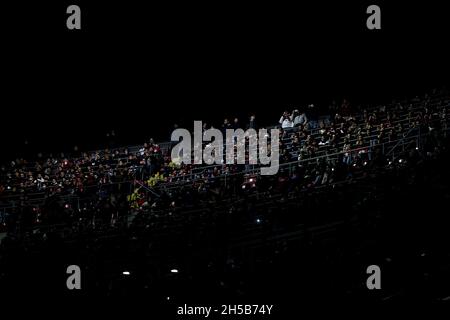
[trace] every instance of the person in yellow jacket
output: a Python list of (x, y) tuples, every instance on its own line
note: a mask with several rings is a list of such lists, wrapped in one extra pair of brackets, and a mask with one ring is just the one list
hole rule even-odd
[(164, 180), (164, 176), (158, 172), (153, 176), (148, 179), (147, 184), (151, 187), (155, 186), (158, 183), (156, 182), (162, 181)]
[(133, 193), (127, 196), (127, 199), (130, 204), (130, 207), (133, 208), (138, 208), (139, 206), (138, 202), (141, 198), (142, 197), (140, 193), (139, 192), (141, 188), (141, 187), (134, 189)]

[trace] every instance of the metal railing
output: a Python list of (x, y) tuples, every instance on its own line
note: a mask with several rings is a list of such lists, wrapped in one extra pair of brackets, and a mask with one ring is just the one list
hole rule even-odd
[[(381, 146), (384, 154), (388, 156), (393, 153), (398, 146), (405, 145), (405, 138), (417, 128), (410, 128), (401, 138), (395, 141), (390, 141), (368, 146), (368, 145), (347, 151), (337, 152), (329, 155), (326, 150), (319, 150), (325, 154), (314, 156), (314, 157), (291, 162), (290, 165), (313, 161), (317, 161), (323, 158), (333, 159), (339, 155), (347, 153), (353, 153), (365, 150), (372, 150), (373, 148)], [(223, 167), (223, 163), (214, 165), (197, 167), (192, 168), (190, 173), (183, 176), (175, 177), (176, 181), (162, 183), (154, 189), (166, 188), (170, 188), (174, 185), (179, 185), (184, 182), (194, 182), (203, 179), (202, 175), (215, 168)], [(217, 177), (218, 178), (250, 173), (251, 174), (255, 174), (260, 167), (256, 165), (247, 165), (245, 169), (236, 173), (224, 174)], [(38, 193), (33, 193), (27, 194), (28, 202), (34, 202), (38, 203), (40, 199), (39, 194), (44, 195), (45, 193)], [(96, 188), (113, 184), (131, 183), (133, 181), (129, 180), (128, 181), (116, 182), (111, 182), (89, 186), (85, 186), (85, 188), (91, 187)], [(21, 200), (19, 195), (3, 195), (2, 199), (6, 200), (10, 197), (11, 200), (17, 202)], [(139, 165), (134, 165), (131, 167), (125, 169), (127, 170), (142, 170), (143, 166)], [(412, 137), (413, 139), (421, 136), (420, 127), (418, 125), (419, 134)], [(397, 143), (386, 152), (386, 146), (391, 146), (393, 142)], [(280, 168), (286, 167), (289, 163), (280, 164)], [(412, 121), (407, 117), (404, 119), (398, 121)], [(366, 139), (376, 138), (376, 134), (371, 137), (366, 137)], [(420, 147), (420, 139), (417, 139), (417, 146)], [(446, 115), (445, 121), (448, 122), (448, 115)], [(29, 197), (36, 197), (36, 199), (30, 200)], [(126, 157), (121, 160), (126, 160), (129, 158)], [(158, 195), (154, 190), (150, 191)], [(63, 195), (68, 197), (70, 195)], [(350, 140), (355, 141), (356, 139)]]

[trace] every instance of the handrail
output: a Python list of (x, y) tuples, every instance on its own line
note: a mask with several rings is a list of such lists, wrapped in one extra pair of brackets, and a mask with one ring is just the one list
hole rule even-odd
[[(356, 150), (362, 150), (382, 145), (387, 145), (397, 141), (397, 145), (392, 148), (387, 154), (387, 156), (391, 154), (398, 144), (400, 144), (403, 138), (396, 140), (387, 142), (379, 143), (375, 145), (371, 146), (365, 146), (355, 149), (347, 151), (338, 152), (334, 154), (336, 155), (348, 152), (353, 152)], [(324, 154), (325, 155), (315, 156), (311, 158), (298, 160), (301, 161), (310, 161), (317, 160), (324, 157), (332, 157), (333, 154)], [(202, 171), (195, 173), (196, 175), (204, 173), (206, 170), (220, 166), (220, 168), (224, 164), (219, 164), (217, 165), (213, 165), (201, 168)], [(123, 169), (128, 170), (137, 170), (142, 168), (144, 166), (138, 165), (134, 165)], [(105, 186), (115, 184), (121, 184), (127, 181), (123, 181), (121, 182), (110, 182), (100, 185)], [(1, 197), (4, 199), (8, 197), (19, 197), (22, 195), (5, 195)], [(408, 133), (403, 133), (403, 137), (407, 136), (411, 131), (415, 129), (414, 127), (409, 129)], [(98, 184), (94, 186), (84, 186), (85, 188), (94, 187), (100, 186)], [(403, 121), (411, 120), (412, 119), (406, 118), (400, 121), (404, 122)], [(448, 116), (446, 113), (445, 119), (447, 122)], [(368, 138), (378, 136), (376, 135), (372, 135)], [(123, 158), (123, 160), (128, 160), (128, 157)], [(164, 185), (169, 185), (171, 182), (163, 184)], [(191, 170), (191, 178), (194, 174)], [(120, 161), (117, 157), (115, 160)], [(357, 139), (353, 139), (350, 141), (354, 141)], [(280, 167), (284, 167), (283, 163)], [(292, 163), (298, 162), (297, 160)], [(241, 172), (237, 173), (241, 175)], [(181, 178), (180, 176), (175, 178)]]
[[(128, 145), (126, 146), (111, 148), (100, 149), (82, 152), (84, 154), (95, 155), (93, 154), (105, 152), (107, 150), (113, 153), (114, 152), (119, 150), (129, 149), (127, 150), (133, 149), (137, 149), (137, 148), (141, 149), (143, 145)], [(424, 102), (425, 101), (411, 102), (413, 104), (420, 105), (419, 107), (411, 109), (412, 110), (406, 109), (404, 110), (407, 112), (413, 111), (421, 108)], [(164, 146), (164, 147), (168, 146), (173, 142), (166, 141), (164, 142), (154, 143), (161, 147)], [(447, 97), (447, 104), (450, 100), (447, 96), (447, 94), (444, 94), (443, 97), (435, 98), (434, 95), (430, 101), (437, 100), (441, 100)], [(382, 105), (378, 105), (367, 109), (374, 109), (382, 107)], [(279, 124), (274, 126), (270, 126), (266, 127), (267, 129), (279, 127)], [(34, 164), (39, 163), (36, 161), (32, 161), (28, 164)], [(437, 105), (436, 101), (435, 103), (431, 103), (430, 107)], [(83, 157), (76, 158), (71, 158), (75, 160), (83, 159)], [(59, 153), (70, 154), (70, 152), (61, 152)], [(312, 130), (320, 130), (318, 129), (310, 129), (312, 135)], [(140, 151), (138, 150), (133, 152), (136, 154)], [(387, 106), (392, 105), (391, 103)], [(58, 153), (60, 152), (55, 152)]]
[[(401, 138), (396, 140), (385, 142), (378, 143), (371, 146), (367, 145), (349, 150), (347, 151), (340, 151), (335, 153), (316, 156), (306, 159), (302, 159), (290, 162), (284, 163), (279, 165), (280, 168), (285, 166), (287, 164), (292, 164), (304, 162), (309, 161), (315, 161), (323, 158), (330, 157), (342, 154), (355, 152), (358, 151), (365, 150), (371, 148), (379, 147), (385, 145), (391, 144), (396, 142), (400, 142), (404, 140), (404, 138)], [(221, 167), (224, 165), (222, 164), (214, 164), (216, 165), (211, 165), (204, 167), (202, 167), (203, 170), (199, 172), (196, 172), (197, 175), (203, 173), (208, 170), (210, 170), (214, 168)], [(417, 138), (423, 135), (421, 135), (421, 134), (410, 137), (411, 139), (416, 138)], [(448, 130), (450, 129), (445, 129)]]
[[(371, 148), (379, 147), (388, 144), (395, 142), (395, 141), (391, 142), (386, 142), (377, 144), (370, 147), (361, 147), (346, 151), (341, 151), (336, 153), (319, 156), (307, 159), (303, 159), (285, 163), (279, 164), (279, 169), (283, 169), (287, 167), (291, 168), (292, 166), (307, 162), (317, 161), (323, 158), (332, 158), (339, 155), (347, 153), (354, 153)], [(159, 188), (165, 189), (173, 187), (172, 185), (176, 187), (181, 185), (179, 184), (183, 182), (192, 183), (206, 179), (204, 177), (192, 178), (192, 175), (188, 181), (184, 180), (180, 180), (176, 182), (170, 183), (164, 183), (156, 187)], [(252, 169), (254, 170), (238, 172), (230, 174), (222, 174), (211, 178), (211, 179), (226, 178), (239, 175), (252, 174), (259, 175), (259, 170)], [(422, 136), (416, 135), (408, 138), (412, 140)]]
[[(368, 145), (346, 151), (342, 151), (330, 154), (326, 154), (312, 157), (313, 158), (302, 159), (280, 164), (279, 168), (284, 168), (291, 165), (307, 162), (317, 161), (323, 158), (332, 158), (345, 153), (354, 153), (362, 150), (366, 150), (371, 148), (388, 145), (397, 142), (398, 145), (405, 138), (401, 138), (393, 141), (384, 142), (369, 146)], [(202, 167), (202, 171), (189, 174), (189, 182), (194, 182), (205, 179), (204, 177), (193, 178), (195, 176), (202, 175), (206, 171), (216, 167), (223, 167), (222, 163), (217, 165), (211, 165), (206, 167)], [(138, 180), (124, 180), (126, 181), (114, 182), (110, 182), (103, 184), (98, 184), (90, 186), (85, 186), (86, 189), (91, 188), (97, 188), (100, 186), (106, 186), (126, 183), (137, 182), (144, 187)], [(253, 170), (249, 170), (232, 173), (225, 173), (212, 178), (221, 178), (244, 174), (257, 172), (256, 168), (260, 168), (254, 165)], [(186, 182), (186, 179), (179, 176), (176, 182), (167, 182), (157, 185), (156, 189), (165, 188), (169, 188), (173, 185), (178, 185), (182, 182)], [(6, 195), (1, 198), (12, 197), (16, 197), (20, 198), (21, 195)], [(419, 134), (408, 138), (412, 140), (422, 136), (420, 132)], [(42, 192), (38, 193), (27, 194), (31, 196), (38, 194), (46, 194)], [(67, 197), (74, 196), (72, 195), (62, 195)], [(388, 155), (391, 153), (392, 149), (386, 154)], [(142, 168), (142, 166), (137, 166), (137, 168)], [(35, 199), (35, 201), (39, 201), (39, 199)], [(447, 132), (450, 128), (447, 128)]]
[[(32, 226), (27, 228), (26, 231), (32, 230), (36, 230), (60, 228), (68, 227), (69, 225), (66, 223), (54, 223), (52, 224), (47, 224), (43, 225), (41, 224)], [(314, 187), (314, 190), (317, 191), (327, 188), (332, 188), (339, 185), (343, 185), (347, 184), (352, 183), (363, 178), (357, 178), (353, 181), (345, 180), (335, 182), (325, 185)], [(185, 210), (180, 214), (185, 215), (199, 213), (201, 213), (208, 209), (208, 206), (204, 206), (202, 207), (198, 207), (187, 210)], [(263, 198), (267, 192), (256, 192), (248, 196), (254, 198)], [(151, 209), (143, 213), (148, 214), (162, 214), (166, 212), (165, 210), (157, 210)], [(231, 203), (235, 204), (242, 201), (242, 198), (234, 201), (231, 197), (228, 201), (225, 199), (222, 200), (223, 204), (232, 202)], [(291, 200), (301, 197), (303, 193), (308, 192), (308, 190), (300, 190), (296, 197), (296, 198), (288, 198)], [(275, 199), (280, 198), (281, 194), (277, 193), (272, 195), (270, 199), (271, 203)], [(108, 231), (113, 231), (116, 229), (112, 228)]]
[[(403, 119), (399, 119), (395, 121), (392, 122), (393, 127), (397, 124), (403, 123), (408, 121), (415, 120), (408, 117), (407, 113), (406, 113), (402, 115)], [(92, 168), (98, 168), (101, 166), (107, 166), (106, 164), (94, 165), (90, 165), (86, 163), (83, 163), (80, 167), (81, 169)], [(116, 158), (114, 156), (112, 160), (113, 160), (117, 162), (121, 161), (125, 161), (127, 164), (129, 161), (129, 156), (125, 156), (121, 155), (124, 157), (120, 157)], [(71, 163), (77, 163), (77, 161), (79, 161), (84, 160), (83, 156), (78, 158), (71, 158)], [(128, 146), (123, 148), (119, 148), (111, 149), (110, 151), (118, 150), (126, 148), (128, 150)], [(129, 154), (134, 156), (138, 154), (139, 154), (139, 150), (134, 153), (135, 154)], [(312, 133), (311, 136), (315, 136), (319, 134), (318, 133)], [(28, 165), (31, 164), (35, 164), (38, 162), (29, 162)], [(34, 168), (32, 167), (34, 166), (26, 166), (30, 169)], [(359, 125), (358, 128), (362, 128), (364, 126)], [(89, 161), (95, 161), (95, 159), (89, 159)], [(101, 151), (94, 151), (92, 152), (98, 153)], [(355, 141), (358, 139), (353, 139), (350, 141)], [(166, 144), (170, 144), (172, 142), (166, 142)], [(224, 144), (224, 146), (228, 146), (228, 144)], [(53, 178), (57, 175), (52, 175)], [(369, 136), (368, 138), (372, 137), (373, 136)], [(411, 111), (406, 110), (409, 112)], [(93, 156), (93, 154), (90, 155)], [(447, 114), (446, 117), (448, 116)], [(321, 129), (316, 129), (319, 130)], [(375, 136), (377, 135), (372, 135)]]
[(389, 156), (397, 147), (409, 134), (410, 133), (414, 130), (418, 129), (419, 131), (419, 136), (420, 134), (420, 125), (419, 128), (414, 128), (414, 127), (409, 130), (405, 133), (403, 135), (402, 139), (400, 139), (386, 155), (387, 156)]
[(135, 183), (139, 185), (145, 189), (146, 190), (150, 192), (154, 195), (158, 197), (160, 197), (160, 195), (158, 194), (150, 188), (141, 183), (140, 181), (136, 180), (135, 179)]

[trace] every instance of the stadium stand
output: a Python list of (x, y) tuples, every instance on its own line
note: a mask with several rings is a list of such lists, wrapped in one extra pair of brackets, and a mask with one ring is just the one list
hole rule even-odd
[[(222, 292), (233, 291), (233, 296), (243, 293), (250, 295), (257, 286), (249, 291), (242, 287), (255, 280), (249, 256), (258, 257), (261, 264), (278, 270), (284, 263), (272, 265), (273, 261), (282, 261), (292, 253), (292, 243), (304, 247), (304, 258), (317, 262), (319, 253), (333, 261), (342, 261), (330, 247), (340, 250), (327, 242), (337, 237), (347, 242), (346, 230), (363, 226), (371, 219), (377, 219), (383, 197), (389, 197), (388, 189), (400, 193), (400, 188), (426, 164), (439, 163), (447, 148), (449, 94), (444, 91), (436, 91), (429, 95), (407, 101), (350, 112), (348, 108), (323, 116), (315, 123), (297, 121), (298, 126), (282, 129), (280, 140), (280, 171), (275, 176), (259, 176), (257, 166), (243, 165), (175, 165), (170, 158), (170, 143), (157, 144), (152, 141), (140, 146), (90, 152), (77, 157), (62, 155), (28, 161), (20, 159), (2, 167), (0, 191), (0, 224), (6, 238), (2, 242), (2, 257), (19, 248), (44, 252), (42, 245), (48, 241), (64, 242), (67, 252), (83, 260), (97, 254), (103, 259), (100, 266), (96, 263), (91, 267), (99, 269), (95, 273), (106, 282), (92, 286), (94, 292), (129, 292), (116, 277), (123, 269), (142, 264), (152, 272), (152, 278), (166, 283), (173, 275), (163, 273), (171, 266), (186, 270), (205, 287)], [(204, 276), (195, 276), (203, 271), (221, 275), (222, 282), (206, 283)], [(140, 291), (151, 282), (143, 271)], [(359, 248), (353, 243), (343, 256), (350, 256)], [(157, 284), (158, 292), (164, 295), (168, 289)], [(312, 265), (301, 266), (295, 265), (304, 271)], [(357, 290), (356, 282), (347, 285)]]

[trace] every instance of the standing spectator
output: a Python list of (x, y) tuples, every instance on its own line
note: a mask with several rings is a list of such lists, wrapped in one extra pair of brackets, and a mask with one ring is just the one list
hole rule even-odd
[(257, 130), (256, 118), (254, 114), (253, 113), (250, 117), (248, 127), (247, 125), (247, 129), (253, 129)]
[(237, 118), (235, 118), (233, 122), (233, 126), (232, 124), (234, 130), (241, 128), (240, 124), (239, 123), (239, 119)]
[(319, 116), (317, 107), (313, 104), (309, 104), (311, 105), (308, 105), (308, 109), (309, 121), (308, 125), (309, 129), (316, 129), (318, 126), (318, 116)]
[(223, 123), (221, 127), (221, 130), (224, 135), (226, 134), (226, 130), (228, 129), (232, 129), (232, 126), (228, 119), (226, 118)]
[(294, 127), (302, 126), (306, 125), (306, 124), (308, 120), (305, 112), (299, 112), (299, 110), (294, 110), (293, 113), (293, 123)]
[(350, 165), (352, 160), (351, 153), (350, 154), (351, 147), (350, 143), (347, 141), (344, 142), (343, 150), (344, 154), (343, 161), (345, 164)]
[(341, 105), (341, 114), (344, 116), (349, 116), (351, 113), (351, 108), (349, 103), (347, 99), (344, 99)]

